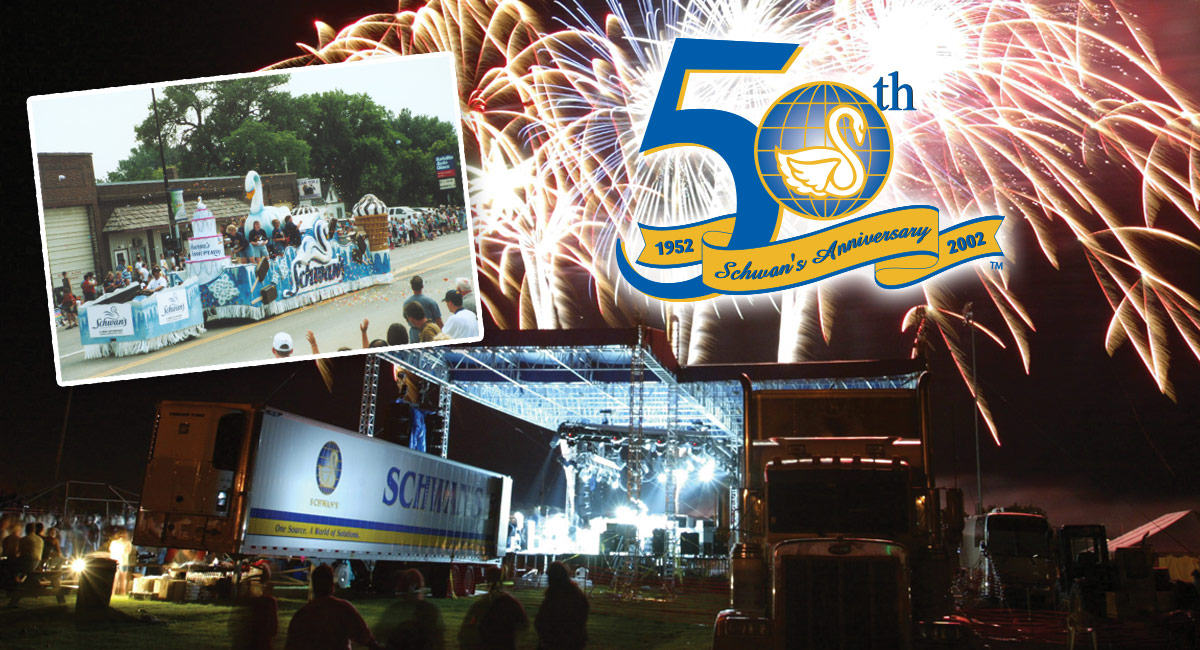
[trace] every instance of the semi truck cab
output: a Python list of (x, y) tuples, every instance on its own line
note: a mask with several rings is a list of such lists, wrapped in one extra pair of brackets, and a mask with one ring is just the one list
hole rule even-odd
[[(951, 645), (965, 640), (966, 630), (944, 617), (951, 613), (950, 586), (962, 517), (961, 492), (935, 487), (930, 470), (925, 421), (927, 402), (922, 372), (913, 371), (907, 382), (885, 382), (893, 388), (783, 389), (759, 388), (745, 375), (746, 415), (739, 535), (731, 556), (731, 607), (717, 615), (713, 648), (912, 648), (931, 642)], [(798, 370), (823, 371), (797, 364)], [(860, 386), (870, 381), (839, 383)], [(870, 363), (857, 366), (870, 372)]]
[(1052, 531), (1046, 516), (996, 509), (989, 513), (969, 517), (965, 528), (960, 559), (961, 566), (968, 571), (972, 583), (977, 585), (980, 597), (1013, 606), (1026, 607), (1034, 605), (1046, 607), (1054, 605), (1057, 569), (1052, 547)]

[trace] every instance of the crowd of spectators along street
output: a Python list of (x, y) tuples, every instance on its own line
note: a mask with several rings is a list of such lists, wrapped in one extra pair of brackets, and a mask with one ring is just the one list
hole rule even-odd
[(106, 294), (110, 294), (129, 287), (136, 287), (140, 295), (151, 295), (156, 292), (168, 288), (169, 282), (166, 273), (178, 267), (178, 260), (174, 256), (161, 258), (159, 265), (148, 265), (139, 253), (132, 265), (117, 268), (107, 272), (101, 280), (94, 271), (87, 271), (77, 293), (73, 287), (66, 271), (62, 272), (59, 284), (54, 293), (60, 311), (62, 324), (68, 329), (78, 325), (78, 309), (79, 305), (91, 302)]
[(448, 206), (439, 207), (412, 213), (405, 217), (390, 219), (389, 226), (390, 243), (393, 248), (434, 239), (445, 234), (466, 230), (466, 214), (464, 209)]

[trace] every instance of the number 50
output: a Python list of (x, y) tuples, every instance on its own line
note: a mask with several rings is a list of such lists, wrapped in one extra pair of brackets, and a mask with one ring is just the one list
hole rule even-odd
[(673, 146), (698, 146), (710, 149), (723, 159), (733, 175), (737, 203), (735, 228), (729, 246), (739, 248), (767, 244), (775, 234), (779, 213), (778, 205), (759, 180), (754, 145), (758, 126), (733, 113), (709, 108), (681, 109), (690, 73), (740, 72), (750, 74), (777, 73), (784, 72), (802, 48), (793, 44), (677, 38), (674, 43), (657, 97), (647, 124), (640, 151), (647, 154)]

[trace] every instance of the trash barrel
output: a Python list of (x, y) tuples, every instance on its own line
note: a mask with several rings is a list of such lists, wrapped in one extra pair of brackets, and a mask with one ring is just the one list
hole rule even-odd
[(110, 603), (118, 563), (110, 558), (99, 556), (92, 556), (85, 559), (84, 567), (79, 576), (79, 586), (76, 605), (76, 612), (106, 610)]

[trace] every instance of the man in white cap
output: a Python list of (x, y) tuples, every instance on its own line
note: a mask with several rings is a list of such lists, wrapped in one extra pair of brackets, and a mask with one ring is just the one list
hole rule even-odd
[(274, 357), (279, 358), (286, 358), (290, 356), (294, 350), (291, 336), (285, 332), (280, 332), (274, 335), (272, 352)]

